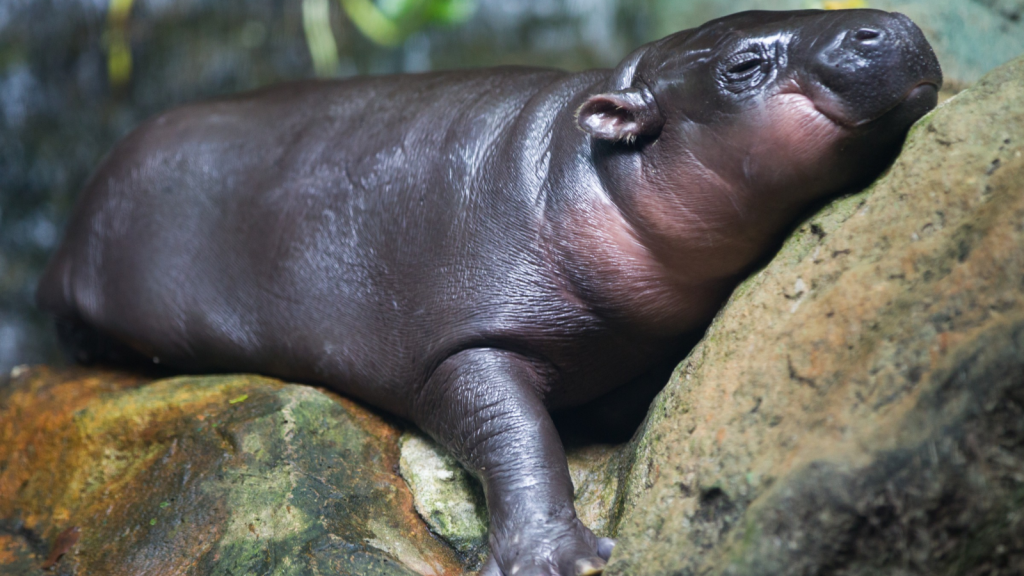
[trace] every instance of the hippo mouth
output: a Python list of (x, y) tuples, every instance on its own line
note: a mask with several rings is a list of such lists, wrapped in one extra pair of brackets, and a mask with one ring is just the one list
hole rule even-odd
[(773, 110), (773, 129), (791, 144), (786, 148), (791, 151), (801, 148), (828, 148), (830, 143), (870, 132), (902, 132), (934, 107), (937, 101), (938, 84), (929, 80), (923, 80), (906, 89), (899, 98), (893, 98), (891, 104), (873, 112), (870, 117), (856, 117), (836, 102), (834, 94), (819, 86), (817, 92), (806, 91), (795, 81), (786, 82), (775, 95), (768, 100), (768, 107)]
[(809, 99), (819, 114), (838, 126), (849, 129), (861, 128), (874, 123), (888, 116), (897, 109), (906, 109), (914, 111), (918, 117), (935, 107), (937, 103), (939, 87), (938, 83), (930, 80), (924, 80), (908, 88), (901, 97), (893, 99), (890, 106), (879, 110), (870, 117), (862, 118), (854, 118), (839, 99), (829, 91), (823, 90), (817, 94), (800, 91), (798, 92)]

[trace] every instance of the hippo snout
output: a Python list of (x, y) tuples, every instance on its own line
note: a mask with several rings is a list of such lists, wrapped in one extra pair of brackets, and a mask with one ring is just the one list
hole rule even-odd
[(914, 108), (929, 109), (934, 107), (942, 80), (941, 70), (936, 56), (919, 28), (903, 14), (859, 9), (836, 21), (814, 41), (810, 60), (808, 90), (817, 107), (837, 123), (847, 126), (860, 126), (875, 121), (903, 104)]

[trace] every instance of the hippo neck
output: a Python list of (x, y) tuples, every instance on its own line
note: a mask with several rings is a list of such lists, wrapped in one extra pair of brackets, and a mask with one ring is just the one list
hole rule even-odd
[(806, 204), (805, 200), (786, 190), (753, 189), (738, 167), (734, 170), (713, 170), (684, 145), (660, 140), (652, 143), (643, 151), (616, 155), (605, 162), (599, 172), (603, 183), (620, 214), (655, 260), (683, 283), (698, 284), (731, 278), (743, 273), (777, 243), (779, 236)]
[(548, 218), (549, 240), (555, 247), (562, 272), (581, 299), (603, 314), (635, 324), (655, 333), (679, 333), (703, 326), (754, 262), (771, 249), (797, 209), (791, 206), (758, 205), (745, 191), (730, 188), (728, 183), (701, 170), (693, 157), (675, 165), (669, 175), (655, 164), (642, 162), (641, 152), (596, 149), (591, 193), (557, 209), (557, 216)]

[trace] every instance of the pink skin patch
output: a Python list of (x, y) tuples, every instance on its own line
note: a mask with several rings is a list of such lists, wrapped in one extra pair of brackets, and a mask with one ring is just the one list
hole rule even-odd
[(812, 176), (837, 150), (837, 144), (847, 136), (847, 129), (833, 121), (821, 111), (808, 96), (795, 92), (780, 92), (769, 98), (765, 103), (767, 121), (754, 142), (748, 157), (749, 164), (744, 171), (750, 181), (748, 185), (756, 188), (781, 184), (782, 180), (801, 179)]
[(818, 154), (823, 147), (828, 148), (845, 135), (845, 129), (833, 121), (819, 110), (810, 98), (800, 93), (780, 93), (768, 99), (767, 106), (774, 121), (775, 138), (768, 136), (765, 140), (773, 140), (791, 147), (789, 154), (796, 154), (801, 158)]

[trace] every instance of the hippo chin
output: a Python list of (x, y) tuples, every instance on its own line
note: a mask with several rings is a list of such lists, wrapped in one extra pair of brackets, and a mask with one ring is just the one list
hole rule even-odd
[(703, 330), (737, 283), (811, 203), (870, 182), (894, 158), (910, 125), (936, 105), (941, 69), (921, 31), (905, 16), (872, 10), (740, 13), (641, 46), (613, 70), (564, 71), (518, 67), (296, 83), (175, 109), (145, 123), (119, 143), (86, 186), (62, 243), (38, 288), (38, 304), (55, 315), (61, 335), (81, 361), (152, 361), (183, 371), (252, 371), (324, 385), (410, 420), (450, 450), (484, 484), (490, 516), (489, 576), (599, 574), (615, 543), (597, 538), (577, 519), (565, 456), (548, 411), (583, 403), (636, 380), (653, 366), (679, 356), (681, 343)]

